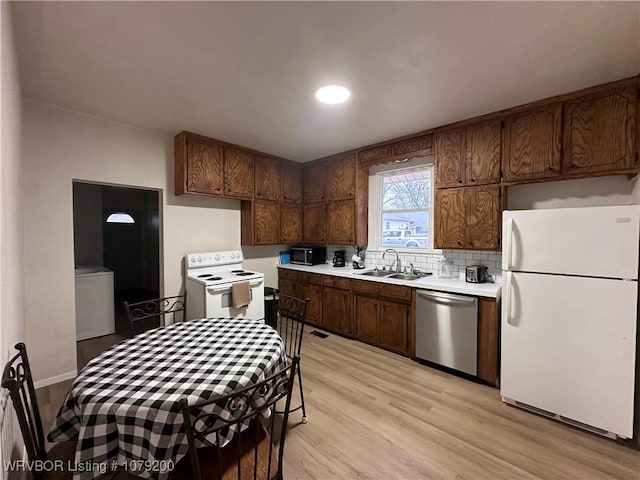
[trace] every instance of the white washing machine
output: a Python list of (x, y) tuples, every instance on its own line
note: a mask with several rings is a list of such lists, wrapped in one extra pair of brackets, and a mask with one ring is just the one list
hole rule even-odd
[(114, 288), (114, 272), (107, 268), (102, 266), (80, 266), (75, 268), (75, 294), (76, 316), (76, 340), (78, 341), (115, 333)]

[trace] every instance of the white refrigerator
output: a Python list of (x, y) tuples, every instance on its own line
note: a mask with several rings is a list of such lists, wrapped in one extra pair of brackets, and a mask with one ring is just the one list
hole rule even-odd
[(638, 265), (640, 238), (640, 205), (603, 207), (555, 209), (527, 211), (505, 211), (503, 215), (503, 279), (501, 339), (501, 373), (500, 390), (503, 401), (611, 437), (631, 438), (633, 434), (634, 386), (636, 359), (636, 334), (638, 318)]

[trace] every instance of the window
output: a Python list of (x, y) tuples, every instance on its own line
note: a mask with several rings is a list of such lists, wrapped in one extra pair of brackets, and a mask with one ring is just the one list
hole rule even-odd
[(116, 213), (110, 214), (106, 220), (106, 223), (122, 223), (131, 224), (136, 223), (134, 219), (130, 214), (122, 212), (118, 212)]
[(377, 179), (374, 183), (377, 191), (372, 197), (372, 201), (376, 202), (374, 210), (376, 215), (371, 219), (375, 229), (374, 233), (375, 243), (381, 249), (391, 248), (400, 249), (432, 249), (432, 165), (423, 165), (418, 167), (398, 169), (376, 174)]

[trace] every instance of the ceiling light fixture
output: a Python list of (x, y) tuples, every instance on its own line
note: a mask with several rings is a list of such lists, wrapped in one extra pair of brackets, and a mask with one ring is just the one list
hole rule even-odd
[(349, 99), (351, 93), (346, 87), (336, 84), (328, 85), (319, 88), (316, 92), (316, 98), (321, 102), (328, 104), (335, 104), (342, 103)]

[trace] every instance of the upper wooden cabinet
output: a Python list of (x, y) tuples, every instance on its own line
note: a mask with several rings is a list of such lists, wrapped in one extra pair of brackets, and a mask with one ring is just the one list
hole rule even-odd
[(351, 200), (345, 200), (328, 203), (326, 212), (327, 234), (326, 243), (332, 245), (354, 245), (356, 242), (356, 208), (355, 201)]
[(245, 198), (249, 199), (253, 198), (254, 188), (254, 163), (253, 154), (248, 151), (232, 147), (224, 147), (224, 190), (225, 196)]
[(491, 120), (470, 125), (436, 132), (435, 162), (436, 166), (436, 188), (445, 188), (500, 183), (501, 147), (501, 120)]
[(296, 162), (288, 161), (282, 161), (281, 165), (282, 181), (281, 197), (284, 202), (298, 203), (302, 202), (302, 165)]
[(264, 201), (254, 200), (256, 201), (243, 201), (241, 208), (241, 243), (244, 245), (269, 245), (281, 243), (281, 213), (280, 204), (276, 202)]
[(500, 183), (501, 153), (501, 124), (500, 120), (494, 120), (492, 121), (484, 122), (471, 125), (466, 128), (465, 149), (466, 179), (466, 184), (470, 186)]
[(561, 102), (523, 111), (506, 117), (504, 124), (504, 141), (503, 145), (504, 173), (504, 180), (509, 182), (519, 180), (541, 179), (558, 176), (561, 172), (561, 150), (562, 106)]
[(189, 134), (185, 131), (175, 137), (174, 145), (175, 149), (175, 191), (176, 195), (187, 193), (214, 195), (224, 195), (223, 184), (223, 148), (215, 143)]
[(302, 223), (303, 215), (302, 205), (290, 203), (281, 203), (281, 243), (286, 244), (298, 243), (303, 241), (303, 227)]
[(304, 205), (303, 210), (303, 241), (307, 243), (320, 244), (325, 244), (325, 223), (327, 223), (326, 214), (326, 207), (325, 203), (312, 203), (314, 204)]
[(466, 178), (465, 155), (465, 129), (464, 127), (435, 132), (435, 155), (436, 177), (436, 184), (437, 188), (444, 188), (464, 186)]
[(336, 200), (351, 199), (355, 197), (356, 193), (356, 177), (357, 161), (355, 151), (350, 153), (333, 157), (327, 161), (326, 172), (326, 200)]
[(314, 162), (308, 165), (303, 165), (302, 173), (303, 181), (303, 199), (304, 203), (320, 202), (325, 200), (326, 196), (326, 162)]
[(494, 250), (500, 248), (501, 205), (500, 186), (480, 186), (455, 189), (442, 189), (436, 191), (435, 202), (435, 247), (447, 249), (465, 249)]
[(594, 92), (568, 101), (565, 105), (563, 150), (562, 161), (564, 173), (569, 175), (632, 169), (636, 163), (636, 128), (638, 91), (636, 86)]
[(260, 199), (278, 201), (281, 195), (281, 175), (280, 160), (276, 158), (262, 155), (256, 155), (255, 160), (255, 198)]
[(411, 158), (429, 156), (433, 154), (432, 144), (433, 142), (433, 135), (430, 133), (414, 137), (368, 148), (358, 151), (358, 161), (361, 166), (366, 167), (387, 163), (397, 160), (401, 160), (405, 158)]

